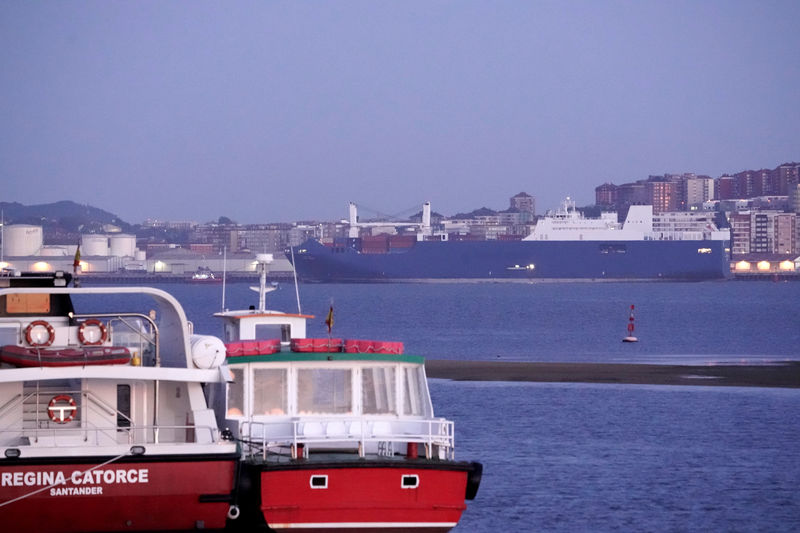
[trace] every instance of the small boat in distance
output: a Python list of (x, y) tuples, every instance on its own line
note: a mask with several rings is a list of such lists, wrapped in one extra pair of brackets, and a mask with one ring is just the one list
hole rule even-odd
[(266, 526), (276, 531), (356, 533), (389, 531), (446, 532), (456, 526), (466, 505), (477, 493), (482, 471), (480, 463), (455, 460), (453, 421), (435, 416), (426, 381), (424, 358), (403, 354), (403, 343), (326, 338), (306, 339), (306, 321), (314, 316), (268, 310), (265, 306), (267, 257), (260, 257), (259, 308), (215, 313), (222, 321), (229, 365), (234, 378), (216, 411), (225, 410), (225, 422), (242, 446), (244, 461), (241, 473), (249, 490), (243, 490), (240, 524), (254, 529)]
[(0, 278), (0, 517), (4, 530), (59, 533), (221, 530), (239, 512), (235, 502), (239, 455), (236, 443), (223, 437), (204, 395), (203, 385), (226, 382), (222, 367), (225, 348), (220, 339), (190, 334), (192, 329), (179, 302), (162, 290), (144, 287), (70, 287), (71, 274), (61, 273), (3, 274)]
[(207, 267), (199, 267), (197, 271), (192, 274), (190, 281), (194, 283), (203, 283), (207, 284), (222, 283), (222, 278), (217, 278), (211, 270)]

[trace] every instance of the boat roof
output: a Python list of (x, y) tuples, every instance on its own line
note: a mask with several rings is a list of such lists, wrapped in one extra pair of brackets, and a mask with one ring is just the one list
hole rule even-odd
[(225, 311), (216, 313), (212, 316), (226, 318), (237, 320), (253, 318), (295, 318), (312, 319), (316, 317), (313, 315), (286, 313), (278, 311), (267, 310), (263, 311), (253, 309), (251, 310), (239, 310)]
[(225, 360), (230, 365), (249, 363), (320, 362), (318, 361), (332, 362), (336, 361), (343, 362), (391, 362), (417, 364), (424, 364), (424, 357), (404, 354), (355, 353), (337, 352), (316, 352), (310, 353), (288, 352), (280, 352), (276, 354), (229, 357)]
[(55, 287), (51, 286), (46, 287), (14, 286), (10, 288), (0, 288), (0, 298), (14, 294), (35, 294), (89, 296), (119, 295), (144, 296), (151, 298), (159, 310), (157, 314), (160, 334), (161, 362), (162, 366), (185, 368), (194, 368), (191, 358), (190, 337), (190, 326), (184, 310), (178, 300), (163, 290), (150, 287)]

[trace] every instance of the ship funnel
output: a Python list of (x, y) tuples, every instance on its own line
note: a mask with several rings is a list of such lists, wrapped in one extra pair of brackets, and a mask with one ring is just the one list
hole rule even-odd
[(431, 206), (430, 202), (426, 202), (423, 204), (422, 215), (422, 231), (424, 235), (431, 235)]
[(354, 202), (349, 202), (349, 226), (348, 238), (358, 238), (359, 236), (358, 220), (357, 207)]

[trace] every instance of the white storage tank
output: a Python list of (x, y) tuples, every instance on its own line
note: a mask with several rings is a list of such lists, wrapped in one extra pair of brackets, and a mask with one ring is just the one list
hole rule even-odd
[(110, 237), (110, 255), (114, 257), (135, 257), (136, 245), (136, 239), (134, 235), (122, 234), (115, 234)]
[(108, 248), (108, 238), (106, 235), (84, 234), (81, 238), (81, 256), (108, 256), (109, 251)]
[(41, 226), (25, 225), (12, 225), (4, 228), (3, 241), (4, 256), (22, 257), (38, 255), (43, 243), (43, 230)]
[(57, 246), (43, 246), (40, 251), (39, 255), (43, 257), (62, 257), (70, 255), (68, 250), (66, 246)]

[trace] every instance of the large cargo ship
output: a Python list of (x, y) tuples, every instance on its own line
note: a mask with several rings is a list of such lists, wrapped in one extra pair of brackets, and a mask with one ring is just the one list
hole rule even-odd
[(368, 282), (461, 279), (474, 280), (603, 279), (703, 280), (726, 278), (729, 274), (729, 231), (717, 229), (709, 217), (702, 218), (685, 213), (653, 214), (652, 206), (631, 206), (623, 224), (618, 224), (616, 213), (605, 213), (599, 218), (585, 218), (574, 208), (574, 203), (567, 199), (559, 210), (542, 218), (528, 237), (518, 240), (456, 240), (447, 235), (436, 235), (424, 230), (414, 235), (384, 235), (342, 238), (326, 245), (313, 238), (287, 253), (295, 265), (299, 279), (306, 282)]

